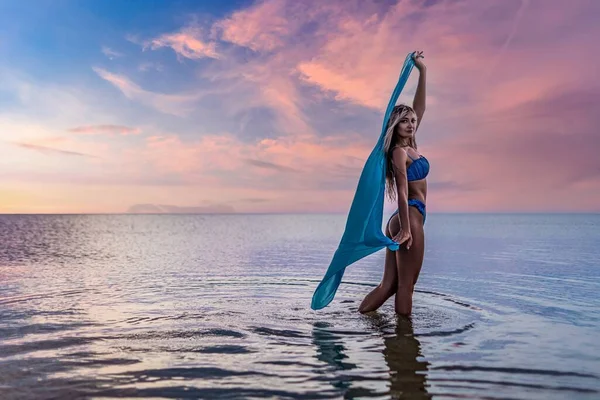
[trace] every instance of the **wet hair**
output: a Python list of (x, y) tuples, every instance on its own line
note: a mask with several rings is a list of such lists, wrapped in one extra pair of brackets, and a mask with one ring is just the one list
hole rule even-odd
[[(386, 132), (384, 138), (384, 148), (386, 164), (386, 194), (392, 202), (396, 199), (395, 174), (395, 170), (392, 161), (392, 152), (394, 148), (398, 143), (400, 139), (399, 135), (397, 135), (397, 127), (400, 121), (411, 113), (416, 114), (413, 108), (407, 105), (402, 104), (395, 106), (388, 121)], [(417, 150), (417, 144), (413, 134), (413, 137), (407, 139), (407, 145)]]

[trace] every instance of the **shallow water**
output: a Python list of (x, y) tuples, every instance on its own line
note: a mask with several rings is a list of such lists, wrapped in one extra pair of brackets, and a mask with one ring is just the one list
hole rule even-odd
[(321, 311), (310, 310), (310, 299), (335, 250), (345, 224), (345, 215), (134, 215), (0, 216), (0, 399), (24, 398), (139, 397), (170, 398), (397, 398), (594, 399), (600, 397), (600, 345), (597, 340), (600, 324), (600, 215), (457, 215), (429, 214), (426, 226), (426, 256), (415, 296), (412, 322), (395, 319), (392, 299), (373, 315), (362, 316), (356, 311), (362, 299), (382, 278), (383, 250), (350, 266), (332, 304)]

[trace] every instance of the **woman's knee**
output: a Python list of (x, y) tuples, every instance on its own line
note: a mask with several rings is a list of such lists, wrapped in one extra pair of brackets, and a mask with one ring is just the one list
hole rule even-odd
[(414, 284), (411, 282), (403, 282), (399, 283), (395, 291), (397, 295), (404, 296), (408, 296), (413, 294), (414, 288)]

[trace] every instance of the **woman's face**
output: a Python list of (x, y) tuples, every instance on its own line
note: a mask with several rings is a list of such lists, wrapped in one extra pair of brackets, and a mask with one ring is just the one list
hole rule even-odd
[(401, 118), (397, 126), (397, 132), (400, 137), (407, 138), (413, 137), (417, 126), (417, 122), (416, 113), (410, 112), (405, 116)]

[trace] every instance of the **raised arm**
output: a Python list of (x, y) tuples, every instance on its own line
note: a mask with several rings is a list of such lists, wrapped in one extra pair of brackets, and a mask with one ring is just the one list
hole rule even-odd
[(422, 51), (416, 51), (413, 56), (415, 66), (419, 71), (419, 78), (417, 87), (415, 95), (413, 102), (413, 108), (417, 116), (417, 123), (419, 126), (425, 112), (426, 106), (426, 67), (422, 60), (424, 57)]

